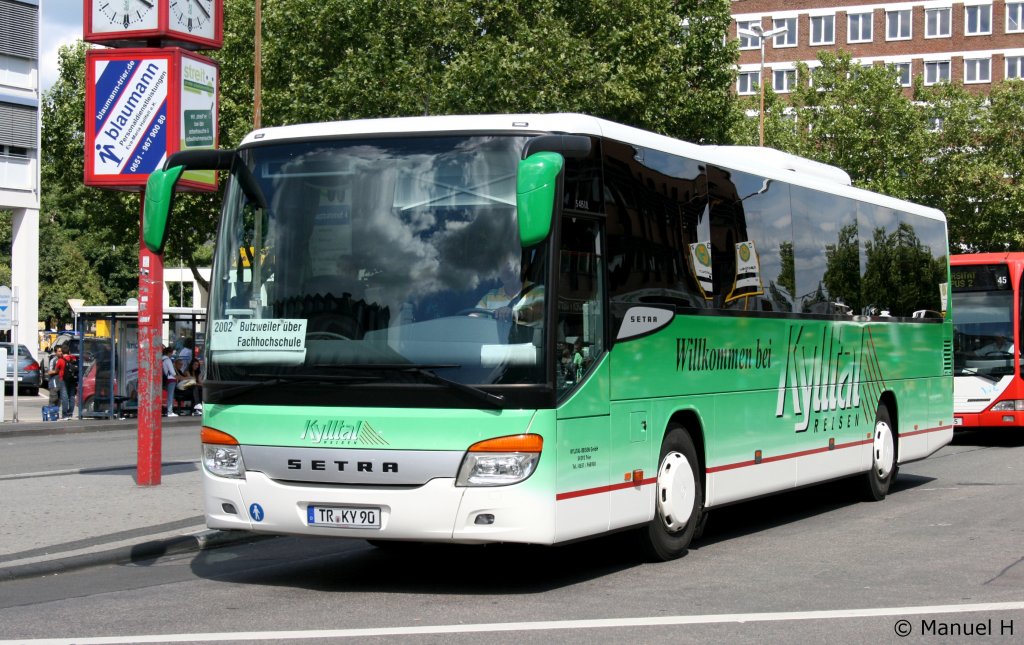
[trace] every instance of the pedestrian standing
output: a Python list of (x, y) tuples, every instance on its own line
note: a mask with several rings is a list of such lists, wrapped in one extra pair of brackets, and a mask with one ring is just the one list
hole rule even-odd
[(60, 380), (59, 388), (62, 420), (71, 420), (75, 409), (78, 383), (78, 365), (74, 356), (65, 350), (57, 363)]
[(47, 365), (47, 385), (49, 397), (49, 401), (48, 405), (52, 406), (60, 404), (60, 374), (57, 368), (57, 364), (63, 354), (63, 347), (58, 345), (50, 356)]
[(174, 362), (171, 357), (173, 353), (173, 347), (163, 347), (162, 369), (163, 379), (166, 395), (166, 405), (167, 411), (166, 416), (171, 417), (179, 416), (174, 413), (174, 394), (177, 382), (177, 372), (174, 366)]

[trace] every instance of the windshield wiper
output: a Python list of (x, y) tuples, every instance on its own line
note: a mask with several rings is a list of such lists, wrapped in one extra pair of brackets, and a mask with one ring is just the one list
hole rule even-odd
[(975, 369), (967, 368), (961, 368), (955, 375), (966, 375), (982, 377), (994, 383), (997, 383), (1001, 380), (1002, 376), (996, 376), (993, 374), (979, 371)]
[[(218, 400), (222, 398), (230, 398), (254, 390), (268, 387), (301, 383), (312, 383), (325, 384), (375, 381), (382, 380), (378, 377), (363, 375), (358, 376), (338, 375), (310, 374), (282, 375), (277, 375), (266, 373), (255, 373), (250, 375), (253, 378), (265, 379), (253, 382), (247, 382), (217, 391), (216, 396)], [(217, 381), (208, 381), (206, 385), (212, 385)]]
[(469, 396), (492, 407), (501, 407), (505, 400), (503, 395), (494, 394), (473, 386), (451, 380), (437, 374), (432, 370), (460, 368), (462, 366), (455, 364), (424, 364), (402, 363), (389, 363), (387, 364), (375, 364), (315, 365), (315, 367), (330, 367), (359, 370), (379, 370), (399, 372), (417, 375), (433, 383), (445, 386), (451, 389)]

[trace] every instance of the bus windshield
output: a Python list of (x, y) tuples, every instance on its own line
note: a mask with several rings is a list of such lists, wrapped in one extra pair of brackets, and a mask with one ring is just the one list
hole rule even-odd
[(522, 249), (516, 226), (516, 169), (526, 137), (506, 136), (423, 136), (402, 138), (344, 139), (273, 143), (243, 150), (231, 173), (215, 256), (209, 310), (208, 383), (307, 380), (310, 387), (336, 387), (340, 383), (442, 383), (478, 386), (541, 383), (546, 377), (543, 348), (546, 250), (543, 245)]
[(958, 267), (953, 267), (954, 332), (954, 362), (956, 375), (973, 375), (994, 378), (1014, 374), (1014, 365), (1019, 361), (1019, 343), (1015, 343), (1013, 330), (1014, 298), (1006, 266), (982, 267)]

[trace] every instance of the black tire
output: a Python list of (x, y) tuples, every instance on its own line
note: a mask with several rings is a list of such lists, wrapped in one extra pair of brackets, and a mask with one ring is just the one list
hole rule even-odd
[(26, 388), (25, 391), (26, 396), (34, 397), (38, 395), (38, 388), (33, 387), (31, 388)]
[(897, 456), (896, 452), (897, 438), (896, 431), (892, 423), (889, 411), (885, 404), (880, 404), (877, 411), (873, 437), (871, 468), (863, 478), (863, 490), (867, 501), (880, 501), (885, 498), (898, 473)]
[(680, 426), (674, 425), (669, 427), (661, 448), (658, 467), (654, 518), (637, 532), (643, 553), (652, 561), (669, 561), (685, 555), (691, 542), (698, 533), (704, 521), (703, 500), (703, 477), (693, 442), (688, 433)]

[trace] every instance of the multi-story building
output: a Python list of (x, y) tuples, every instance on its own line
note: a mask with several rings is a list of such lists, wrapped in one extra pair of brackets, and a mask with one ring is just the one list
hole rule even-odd
[(27, 346), (34, 355), (38, 353), (38, 275), (40, 194), (39, 165), (40, 120), (39, 115), (39, 0), (0, 0), (0, 210), (13, 213), (12, 232), (12, 288), (17, 294), (18, 342)]
[(915, 77), (922, 76), (926, 85), (944, 82), (958, 82), (983, 93), (1004, 79), (1024, 77), (1024, 1), (996, 0), (901, 0), (873, 3), (850, 0), (732, 0), (732, 14), (735, 21), (731, 35), (740, 39), (740, 54), (737, 90), (739, 94), (753, 94), (761, 76), (761, 39), (741, 35), (758, 25), (764, 34), (780, 28), (784, 31), (764, 41), (764, 81), (779, 93), (787, 93), (796, 81), (796, 64), (801, 61), (814, 69), (819, 51), (844, 49), (863, 64), (894, 64), (899, 68), (902, 83), (908, 93)]

